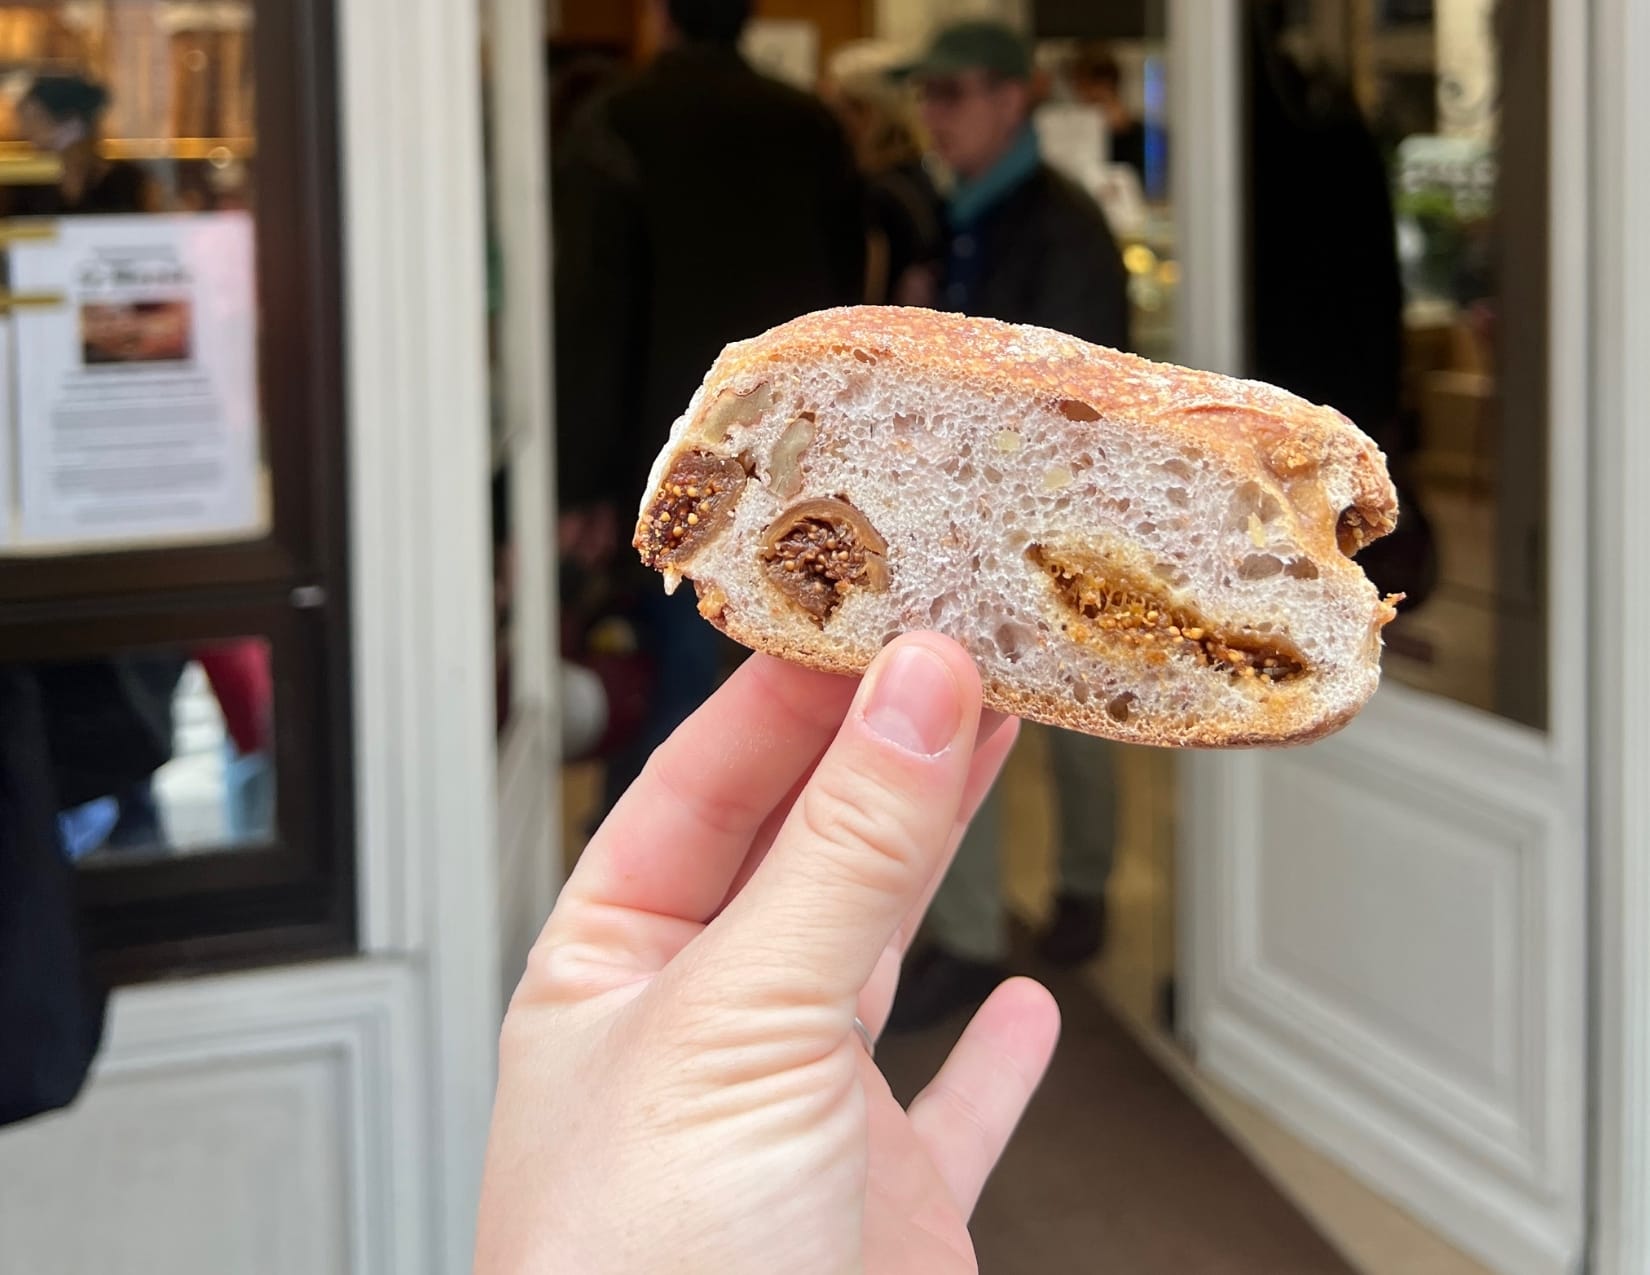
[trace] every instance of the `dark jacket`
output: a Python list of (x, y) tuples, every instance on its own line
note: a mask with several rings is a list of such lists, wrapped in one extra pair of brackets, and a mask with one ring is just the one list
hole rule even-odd
[(1130, 338), (1126, 271), (1104, 215), (1092, 198), (1044, 163), (966, 229), (952, 233), (940, 299), (941, 307), (973, 315), (1051, 328), (1100, 345), (1123, 349)]
[(946, 236), (942, 201), (923, 165), (918, 160), (890, 167), (867, 180), (867, 217), (870, 230), (881, 238), (886, 255), (881, 279), (872, 281), (881, 287), (866, 299), (874, 303), (898, 302), (902, 278), (911, 270), (933, 268), (943, 256)]
[(1388, 175), (1378, 144), (1348, 87), (1322, 74), (1307, 74), (1282, 52), (1261, 10), (1254, 11), (1250, 27), (1251, 91), (1249, 154), (1252, 375), (1345, 413), (1386, 451), (1401, 508), (1396, 531), (1362, 550), (1358, 562), (1382, 591), (1408, 594), (1407, 610), (1421, 605), (1438, 584), (1438, 558), (1432, 525), (1410, 481), (1411, 462), (1418, 445), (1415, 421), (1402, 410), (1403, 296)]
[(1253, 375), (1315, 402), (1333, 405), (1392, 452), (1401, 385), (1403, 298), (1387, 172), (1378, 146), (1349, 90), (1328, 80), (1309, 78), (1284, 55), (1256, 49), (1248, 139), (1252, 207), (1249, 268), (1252, 284)]
[(173, 699), (188, 660), (170, 652), (119, 655), (104, 659), (41, 666), (36, 674), (46, 719), (46, 738), (52, 764), (55, 792), (61, 807), (66, 809), (100, 797), (118, 794), (128, 786), (142, 783), (173, 757)]
[(565, 507), (605, 499), (635, 505), (652, 459), (722, 347), (810, 310), (858, 301), (864, 275), (863, 197), (851, 150), (841, 129), (822, 103), (753, 71), (732, 48), (693, 45), (668, 52), (632, 81), (596, 100), (573, 127), (555, 172), (557, 377), (560, 497)]
[(77, 200), (70, 201), (59, 186), (14, 187), (7, 197), (6, 211), (9, 216), (51, 216), (142, 213), (150, 208), (151, 184), (145, 171), (137, 165), (126, 161), (115, 161), (106, 167), (95, 182), (88, 185)]
[(56, 815), (62, 802), (53, 774), (49, 746), (48, 712), (34, 675), (23, 665), (0, 666), (0, 1126), (69, 1105), (80, 1092), (101, 1040), (106, 996), (92, 977), (80, 932), (73, 869), (62, 852)]

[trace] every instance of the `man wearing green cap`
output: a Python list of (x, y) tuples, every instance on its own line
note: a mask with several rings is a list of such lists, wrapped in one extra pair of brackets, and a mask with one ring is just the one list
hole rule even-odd
[(1031, 118), (1034, 103), (1032, 54), (1028, 42), (1010, 27), (978, 20), (942, 29), (913, 71), (934, 152), (956, 179), (946, 205), (951, 242), (938, 301), (944, 309), (1053, 328), (1103, 345), (1120, 346), (1127, 342), (1128, 308), (1125, 270), (1105, 218), (1093, 200), (1042, 160)]
[[(1122, 348), (1128, 340), (1127, 281), (1118, 248), (1096, 202), (1042, 160), (1031, 118), (1034, 102), (1032, 49), (1018, 33), (1000, 23), (968, 22), (941, 30), (913, 72), (933, 150), (956, 179), (947, 201), (948, 244), (935, 304), (944, 309), (1059, 330), (1098, 344)], [(889, 1026), (895, 1030), (920, 1028), (980, 1002), (1006, 974), (1007, 939), (998, 850), (1001, 810), (994, 796), (981, 808), (929, 913), (928, 942), (909, 962)], [(1041, 955), (1060, 964), (1075, 964), (1096, 954), (1105, 939), (1104, 891), (1112, 862), (1115, 816), (1115, 780), (1110, 746), (1086, 736), (1055, 730), (1048, 735), (1060, 820), (1060, 889), (1052, 922), (1039, 941)]]

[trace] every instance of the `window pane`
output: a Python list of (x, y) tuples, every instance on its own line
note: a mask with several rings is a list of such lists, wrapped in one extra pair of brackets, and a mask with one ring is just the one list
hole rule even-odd
[(128, 864), (159, 857), (264, 847), (276, 840), (274, 691), (269, 643), (260, 637), (128, 650), (105, 657), (36, 664), (25, 670), (40, 692), (42, 753), (48, 760), (49, 782), (64, 855), (84, 866)]
[(1386, 671), (1394, 679), (1536, 727), (1546, 724), (1545, 522), (1546, 518), (1546, 80), (1540, 37), (1545, 5), (1498, 6), (1491, 0), (1376, 4), (1318, 0), (1309, 4), (1255, 4), (1250, 76), (1253, 373), (1345, 411), (1387, 450), (1404, 509), (1398, 531), (1359, 556), (1378, 586), (1410, 595), (1387, 636)]
[(16, 468), (10, 476), (0, 461), (0, 554), (26, 556), (263, 539), (273, 521), (260, 409), (252, 208), (253, 112), (252, 11), (250, 0), (181, 5), (160, 0), (61, 0), (57, 3), (0, 3), (0, 203), (6, 276), (14, 298), (0, 325), (0, 450)]

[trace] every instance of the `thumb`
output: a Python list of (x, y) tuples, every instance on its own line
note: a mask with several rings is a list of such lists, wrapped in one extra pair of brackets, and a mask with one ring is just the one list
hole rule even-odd
[(874, 660), (839, 732), (797, 800), (771, 849), (748, 883), (701, 937), (735, 968), (766, 970), (766, 978), (816, 1000), (852, 1002), (870, 977), (881, 953), (941, 866), (966, 784), (980, 712), (981, 685), (973, 662), (959, 645), (934, 633), (898, 638)]

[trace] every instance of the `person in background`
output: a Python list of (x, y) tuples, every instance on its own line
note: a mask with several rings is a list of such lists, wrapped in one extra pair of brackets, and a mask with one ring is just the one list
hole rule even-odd
[(105, 88), (74, 74), (37, 77), (17, 105), (17, 120), (24, 139), (39, 152), (57, 156), (63, 169), (54, 187), (21, 187), (12, 192), (7, 207), (11, 216), (37, 216), (137, 213), (156, 210), (157, 199), (145, 171), (133, 163), (104, 158), (101, 147), (101, 124), (110, 99)]
[(81, 1091), (102, 1041), (107, 993), (94, 972), (61, 814), (92, 794), (64, 791), (53, 751), (50, 712), (36, 669), (20, 662), (0, 664), (0, 1025), (0, 1128), (71, 1104)]
[(907, 89), (895, 79), (893, 60), (871, 41), (838, 50), (822, 88), (822, 95), (836, 112), (851, 139), (867, 188), (867, 267), (864, 299), (871, 304), (931, 305), (944, 240), (941, 199), (924, 162), (923, 149)]
[[(556, 354), (562, 552), (590, 567), (610, 563), (641, 496), (652, 460), (721, 348), (805, 312), (859, 300), (864, 280), (863, 192), (850, 146), (836, 120), (821, 101), (756, 73), (737, 50), (751, 0), (651, 0), (646, 11), (661, 51), (639, 75), (591, 101), (570, 130), (555, 172)], [(655, 583), (638, 591), (637, 638), (652, 656), (657, 679), (646, 726), (608, 765), (608, 799), (617, 799), (657, 744), (715, 687), (727, 642), (699, 618), (691, 589), (666, 600)]]
[[(1422, 607), (1437, 587), (1439, 564), (1435, 532), (1414, 480), (1419, 425), (1404, 409), (1404, 297), (1388, 166), (1349, 84), (1320, 64), (1309, 69), (1286, 52), (1282, 32), (1288, 10), (1278, 3), (1256, 3), (1248, 9), (1247, 34), (1251, 105), (1247, 134), (1250, 201), (1247, 276), (1264, 284), (1253, 289), (1251, 374), (1315, 402), (1330, 404), (1356, 422), (1387, 454), (1401, 513), (1395, 530), (1360, 553), (1358, 562), (1383, 593), (1404, 593), (1401, 614)], [(1328, 306), (1341, 316), (1330, 332), (1316, 319)]]
[(549, 139), (552, 155), (559, 155), (571, 124), (579, 118), (586, 103), (612, 87), (623, 77), (624, 67), (613, 55), (596, 53), (579, 55), (551, 69), (549, 91)]
[(1121, 89), (1122, 79), (1119, 64), (1108, 48), (1102, 44), (1083, 47), (1076, 57), (1071, 72), (1072, 89), (1079, 100), (1100, 110), (1105, 120), (1109, 142), (1111, 162), (1131, 166), (1144, 182), (1146, 177), (1146, 128), (1125, 100)]
[[(157, 201), (147, 175), (135, 164), (105, 159), (101, 149), (101, 122), (110, 102), (103, 87), (77, 75), (38, 76), (17, 104), (17, 120), (24, 139), (39, 152), (58, 156), (62, 170), (55, 186), (14, 188), (4, 200), (8, 216), (111, 215), (139, 213), (154, 210)], [(97, 796), (113, 806), (113, 823), (103, 834), (111, 847), (137, 849), (165, 843), (165, 832), (153, 793), (151, 769)], [(169, 657), (129, 656), (120, 664), (121, 676), (113, 683), (122, 695), (135, 696), (140, 714), (155, 721), (170, 753), (170, 698), (182, 673), (183, 663)], [(108, 670), (100, 661), (83, 666), (89, 685), (102, 685)], [(65, 666), (56, 676), (66, 681), (77, 677), (82, 666)], [(122, 711), (123, 705), (109, 705), (111, 714)]]
[[(1122, 348), (1128, 341), (1127, 275), (1105, 218), (1093, 200), (1042, 160), (1031, 121), (1033, 60), (1029, 44), (1011, 28), (991, 22), (968, 22), (941, 31), (915, 70), (924, 121), (938, 155), (957, 178), (945, 208), (949, 235), (940, 296), (943, 309), (1050, 328), (1102, 345)], [(898, 1030), (921, 1028), (982, 1000), (1003, 978), (1008, 942), (999, 857), (1001, 812), (993, 796), (970, 827), (932, 905), (927, 946), (912, 959), (889, 1025)], [(1113, 857), (1116, 798), (1112, 746), (1087, 736), (1056, 730), (1049, 733), (1060, 825), (1059, 894), (1038, 948), (1046, 960), (1077, 964), (1100, 951), (1106, 930), (1104, 893)]]

